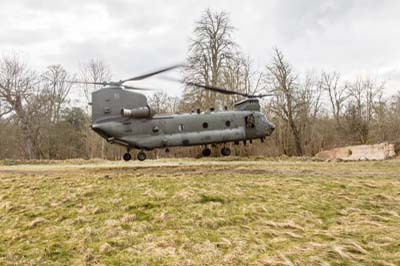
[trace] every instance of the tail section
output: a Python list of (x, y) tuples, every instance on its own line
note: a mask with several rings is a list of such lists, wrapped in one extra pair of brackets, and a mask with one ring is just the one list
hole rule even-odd
[(143, 107), (147, 107), (147, 101), (146, 97), (142, 94), (135, 92), (121, 89), (120, 87), (106, 87), (92, 93), (92, 124), (95, 124), (97, 121), (121, 115), (121, 109), (133, 109)]

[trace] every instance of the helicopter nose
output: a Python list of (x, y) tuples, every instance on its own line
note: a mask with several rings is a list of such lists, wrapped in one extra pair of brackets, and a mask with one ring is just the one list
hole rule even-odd
[(269, 129), (270, 133), (269, 131), (270, 135), (271, 135), (275, 129), (275, 125), (273, 123), (269, 123)]
[(275, 129), (275, 125), (271, 123), (270, 122), (270, 126), (272, 133)]

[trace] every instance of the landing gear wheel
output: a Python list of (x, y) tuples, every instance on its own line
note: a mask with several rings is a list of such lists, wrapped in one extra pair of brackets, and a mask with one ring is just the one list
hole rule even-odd
[(205, 157), (209, 157), (211, 154), (211, 149), (207, 148), (206, 148), (202, 150), (202, 156)]
[(230, 148), (224, 147), (221, 149), (221, 154), (224, 156), (228, 156), (232, 153), (231, 152)]
[(132, 158), (130, 153), (128, 152), (123, 155), (123, 160), (126, 161), (130, 161), (131, 159)]
[(139, 152), (137, 155), (137, 159), (140, 161), (144, 161), (145, 160), (147, 156), (146, 155), (143, 151)]

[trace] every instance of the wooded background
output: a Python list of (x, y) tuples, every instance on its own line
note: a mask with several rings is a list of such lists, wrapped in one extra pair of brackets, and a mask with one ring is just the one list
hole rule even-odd
[[(227, 13), (205, 10), (195, 25), (189, 46), (186, 65), (182, 72), (185, 80), (254, 94), (272, 92), (274, 96), (261, 100), (263, 111), (276, 126), (275, 133), (264, 142), (246, 146), (233, 146), (233, 153), (237, 155), (296, 156), (311, 156), (323, 149), (344, 145), (387, 142), (396, 142), (400, 140), (400, 91), (389, 97), (385, 90), (385, 81), (379, 77), (359, 76), (351, 80), (344, 80), (339, 72), (325, 72), (316, 70), (303, 73), (298, 72), (279, 48), (273, 48), (273, 57), (265, 59), (265, 68), (255, 69), (250, 58), (240, 48), (234, 40), (235, 29), (231, 22)], [(85, 100), (81, 106), (71, 105), (76, 95), (72, 93), (72, 84), (67, 81), (76, 80), (99, 82), (112, 80), (111, 69), (107, 63), (94, 58), (82, 66), (78, 73), (68, 73), (61, 64), (52, 65), (41, 71), (34, 71), (22, 58), (15, 54), (7, 54), (0, 57), (0, 159), (56, 159), (89, 158), (119, 159), (124, 149), (117, 146), (108, 144), (90, 129), (90, 100), (91, 92), (98, 88), (91, 86), (78, 87), (84, 92)], [(212, 107), (221, 110), (226, 106), (230, 109), (241, 97), (224, 95), (187, 86), (180, 97), (173, 97), (164, 92), (156, 92), (149, 99), (149, 105), (159, 113), (178, 113), (189, 112), (196, 109), (207, 110)], [(151, 151), (150, 157), (173, 157), (196, 156), (201, 152), (199, 147), (175, 148), (167, 154), (163, 151)], [(219, 154), (218, 149), (214, 149), (215, 157)]]

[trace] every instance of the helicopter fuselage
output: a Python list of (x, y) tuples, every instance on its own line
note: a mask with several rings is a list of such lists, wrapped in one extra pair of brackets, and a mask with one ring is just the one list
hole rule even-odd
[[(110, 143), (123, 145), (128, 150), (122, 157), (128, 162), (131, 158), (129, 151), (136, 148), (142, 150), (137, 154), (138, 160), (145, 160), (146, 156), (143, 150), (181, 146), (205, 145), (202, 156), (210, 156), (211, 152), (207, 145), (212, 144), (236, 142), (257, 139), (262, 139), (272, 134), (274, 127), (260, 111), (259, 99), (254, 98), (248, 98), (234, 104), (234, 110), (214, 111), (201, 112), (198, 108), (196, 112), (170, 115), (159, 115), (148, 105), (146, 95), (125, 89), (123, 87), (110, 85), (92, 93), (92, 129)], [(230, 149), (224, 145), (221, 151), (222, 155), (227, 156), (231, 153)]]
[(257, 139), (263, 139), (267, 136), (271, 135), (274, 129), (274, 125), (268, 121), (264, 115), (258, 111), (210, 111), (210, 112), (178, 114), (174, 115), (156, 115), (152, 117), (139, 119), (135, 118), (127, 118), (120, 115), (117, 115), (98, 120), (92, 125), (92, 129), (95, 131), (109, 142), (126, 146), (128, 150), (134, 148), (144, 150), (150, 150), (158, 148), (163, 148), (179, 146), (187, 146), (202, 145), (235, 142)]

